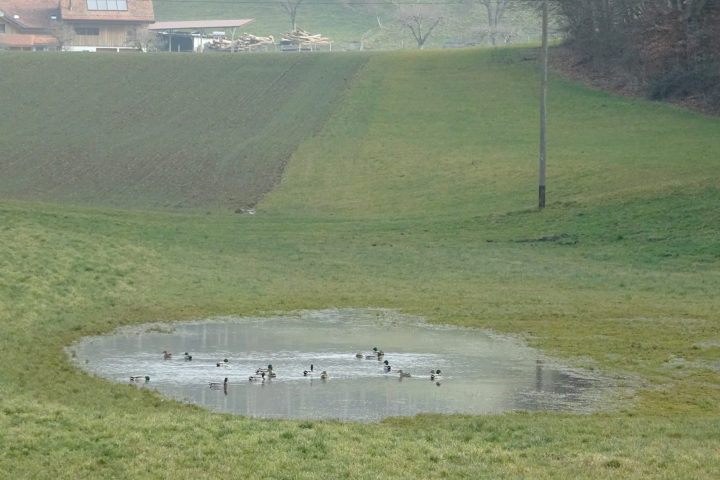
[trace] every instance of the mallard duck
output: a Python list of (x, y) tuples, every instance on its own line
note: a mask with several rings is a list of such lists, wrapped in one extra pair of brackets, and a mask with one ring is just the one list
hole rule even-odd
[(403, 371), (404, 370), (400, 370), (398, 371), (400, 378), (404, 378), (411, 377), (411, 374)]
[(249, 376), (249, 381), (252, 382), (264, 383), (265, 381), (265, 374), (264, 372), (259, 375), (253, 375)]
[(191, 355), (187, 352), (185, 352), (184, 355), (184, 359), (187, 361), (192, 361), (192, 355)]
[(166, 360), (171, 359), (173, 355), (165, 350), (163, 352), (163, 359)]
[(226, 357), (223, 361), (219, 362), (216, 363), (216, 366), (219, 367), (228, 367), (229, 361)]
[(438, 370), (431, 370), (430, 373), (430, 379), (433, 380), (438, 379), (440, 378), (442, 374), (441, 370), (437, 369)]
[(362, 353), (356, 353), (355, 358), (360, 359), (362, 359), (364, 357)]
[(139, 375), (141, 376), (132, 376), (130, 377), (130, 381), (136, 383), (147, 383), (151, 380), (149, 376), (145, 376)]
[(256, 373), (265, 372), (269, 372), (273, 370), (273, 366), (270, 364), (266, 366), (268, 367), (261, 367), (256, 370)]
[(227, 376), (222, 383), (218, 382), (209, 382), (209, 384), (210, 388), (214, 390), (218, 390), (222, 388), (224, 389), (227, 388), (228, 380)]
[(380, 360), (384, 357), (384, 352), (376, 347), (373, 347), (373, 351), (377, 359)]
[(320, 376), (320, 377), (322, 380), (326, 380), (330, 377), (329, 376), (326, 371), (323, 371)]

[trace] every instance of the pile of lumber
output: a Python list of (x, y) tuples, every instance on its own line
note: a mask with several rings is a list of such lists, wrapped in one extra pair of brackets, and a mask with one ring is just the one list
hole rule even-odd
[(250, 51), (263, 48), (275, 44), (272, 34), (266, 37), (257, 36), (247, 33), (243, 33), (240, 37), (234, 40), (229, 40), (225, 38), (212, 40), (214, 41), (206, 46), (214, 50), (229, 51)]
[(300, 48), (310, 48), (321, 45), (330, 45), (331, 43), (330, 38), (323, 37), (319, 34), (313, 35), (301, 29), (297, 29), (285, 34), (282, 38), (280, 44), (283, 46), (294, 46)]
[(230, 50), (232, 41), (222, 38), (216, 38), (210, 43), (206, 44), (204, 48), (207, 48), (215, 50)]
[(233, 42), (235, 50), (242, 51), (249, 51), (256, 48), (261, 47), (265, 47), (269, 45), (274, 45), (274, 38), (271, 34), (266, 37), (256, 36), (248, 33), (244, 33), (240, 37)]

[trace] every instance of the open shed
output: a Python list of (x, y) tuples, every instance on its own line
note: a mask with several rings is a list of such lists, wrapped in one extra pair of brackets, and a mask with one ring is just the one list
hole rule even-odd
[[(254, 21), (254, 19), (228, 19), (226, 20), (201, 20), (156, 22), (149, 26), (149, 30), (157, 34), (166, 40), (167, 48), (168, 51), (202, 51), (205, 44), (212, 41), (216, 37), (221, 34), (227, 36), (234, 40), (237, 28), (242, 27)], [(227, 31), (229, 29), (229, 36)]]

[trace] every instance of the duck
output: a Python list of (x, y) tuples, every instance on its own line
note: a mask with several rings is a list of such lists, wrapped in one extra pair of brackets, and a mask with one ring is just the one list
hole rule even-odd
[(163, 353), (163, 359), (166, 360), (171, 359), (173, 355), (166, 350), (164, 350)]
[(187, 361), (192, 361), (192, 354), (191, 356), (188, 352), (184, 352), (184, 359)]
[(430, 379), (434, 381), (435, 379), (439, 379), (441, 377), (442, 373), (440, 369), (436, 369), (438, 370), (431, 370), (430, 373)]
[(264, 383), (265, 381), (265, 374), (263, 371), (261, 374), (257, 375), (250, 375), (249, 377), (249, 381), (252, 382)]
[(392, 367), (390, 366), (388, 361), (386, 360), (382, 363), (384, 363), (384, 371), (386, 372), (390, 372)]
[(139, 376), (132, 376), (130, 377), (130, 381), (136, 383), (147, 383), (150, 381), (150, 377), (146, 375), (147, 376), (143, 376), (141, 375)]
[(364, 357), (366, 359), (370, 360), (374, 359), (381, 360), (384, 356), (384, 352), (377, 347), (373, 347), (372, 352)]
[(406, 372), (403, 372), (403, 370), (400, 370), (398, 371), (400, 378), (404, 378), (411, 377), (411, 374)]
[(314, 374), (314, 365), (311, 364), (309, 370), (304, 370), (303, 373), (304, 376), (310, 376)]
[(328, 373), (325, 371), (324, 370), (321, 374), (320, 378), (323, 380), (327, 380), (329, 377)]
[(362, 353), (356, 353), (355, 358), (360, 359), (362, 359), (364, 357)]
[(261, 374), (265, 375), (269, 378), (276, 378), (277, 374), (274, 372), (273, 367), (270, 363), (266, 368), (258, 368), (256, 371), (256, 375), (260, 375)]
[(228, 367), (229, 361), (226, 357), (223, 361), (219, 362), (216, 363), (216, 366), (219, 367)]
[(228, 380), (227, 376), (222, 383), (220, 382), (209, 382), (209, 384), (210, 388), (214, 390), (218, 390), (222, 388), (227, 389)]

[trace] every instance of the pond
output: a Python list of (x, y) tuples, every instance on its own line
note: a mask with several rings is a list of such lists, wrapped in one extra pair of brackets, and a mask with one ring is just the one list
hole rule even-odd
[[(111, 335), (86, 338), (69, 348), (75, 362), (88, 372), (118, 382), (138, 384), (140, 388), (153, 388), (162, 394), (217, 411), (266, 418), (317, 419), (369, 422), (392, 416), (411, 416), (421, 413), (487, 414), (515, 410), (548, 410), (586, 412), (596, 409), (603, 390), (602, 382), (589, 373), (560, 366), (513, 339), (476, 329), (428, 324), (420, 318), (380, 309), (345, 309), (341, 310), (307, 311), (267, 318), (224, 318), (193, 322), (124, 328)], [(270, 365), (274, 375), (259, 373)], [(141, 377), (138, 383), (129, 379), (136, 376)], [(173, 354), (165, 360), (164, 350)], [(327, 371), (327, 379), (320, 378)]]

